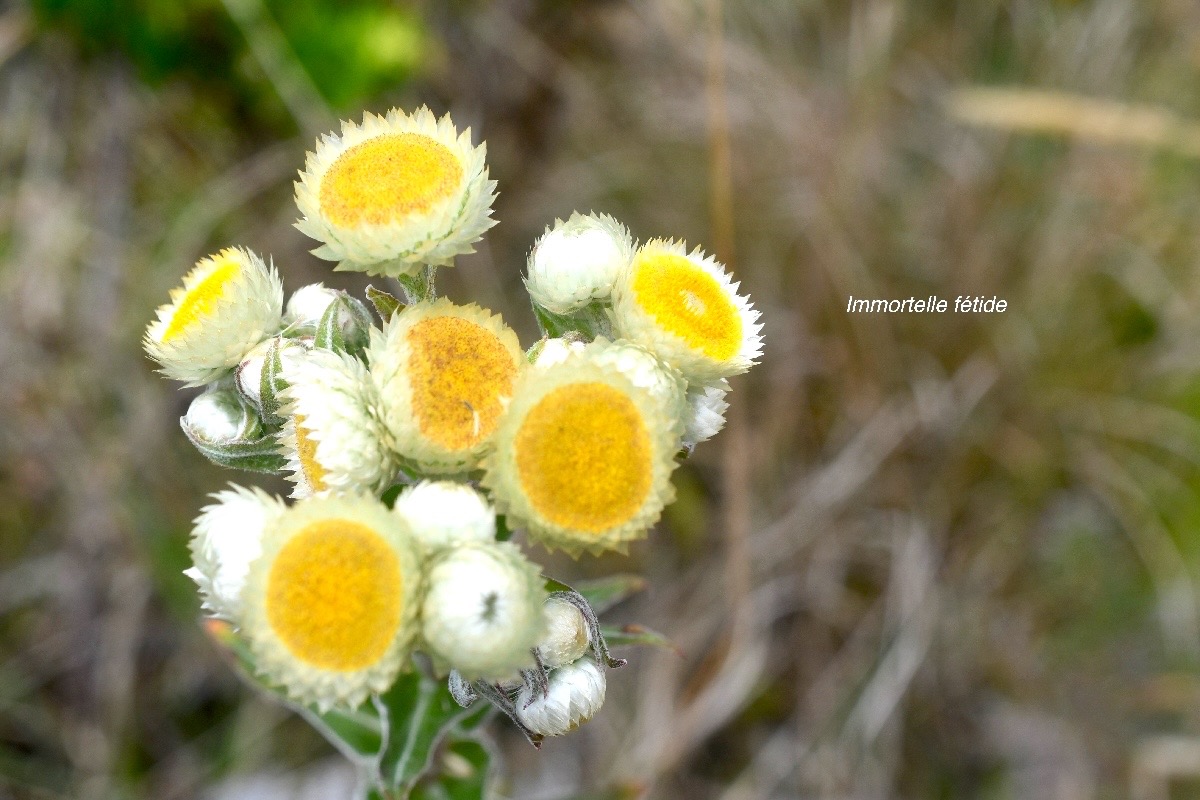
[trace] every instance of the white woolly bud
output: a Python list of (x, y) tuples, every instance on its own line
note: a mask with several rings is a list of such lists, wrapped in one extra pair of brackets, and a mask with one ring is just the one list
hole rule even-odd
[(535, 244), (528, 259), (526, 285), (533, 302), (555, 314), (569, 314), (594, 301), (608, 299), (618, 273), (627, 266), (632, 258), (633, 244), (627, 230), (613, 218), (606, 215), (573, 213), (567, 221), (557, 220)]
[(424, 481), (406, 490), (395, 501), (394, 511), (407, 521), (415, 539), (431, 551), (468, 541), (492, 542), (496, 536), (495, 512), (482, 495), (469, 485), (448, 481)]
[(547, 632), (539, 644), (538, 649), (543, 664), (548, 670), (571, 663), (583, 656), (587, 651), (590, 640), (589, 628), (581, 610), (573, 604), (551, 596), (546, 601), (544, 608), (547, 624)]
[(591, 719), (603, 705), (606, 687), (604, 671), (591, 657), (584, 657), (572, 663), (556, 669), (549, 674), (549, 689), (547, 695), (536, 693), (527, 685), (522, 687), (515, 703), (517, 717), (532, 733), (547, 736), (565, 735)]
[(315, 283), (298, 288), (288, 299), (284, 312), (283, 321), (286, 326), (294, 329), (303, 329), (315, 332), (316, 327), (328, 307), (341, 294), (336, 290), (327, 288), (321, 283)]
[(538, 570), (512, 544), (471, 542), (444, 551), (431, 562), (428, 571), (428, 588), (422, 607), (423, 636), (432, 654), (470, 680), (484, 679), (501, 680), (510, 678), (516, 671), (533, 666), (532, 648), (543, 638), (546, 623), (542, 608), (546, 593)]
[(258, 434), (257, 417), (241, 400), (235, 390), (218, 387), (202, 393), (193, 399), (183, 420), (183, 425), (199, 438), (213, 444), (222, 444), (247, 438)]
[[(303, 357), (307, 350), (305, 346), (296, 340), (277, 337), (265, 341), (254, 347), (238, 367), (235, 374), (236, 386), (241, 395), (262, 413), (273, 416), (279, 406), (275, 396), (283, 387), (282, 371), (286, 362), (292, 359)], [(264, 408), (264, 369), (268, 369), (267, 402)], [(269, 362), (274, 348), (277, 352), (278, 362), (273, 365)]]
[(241, 613), (241, 593), (246, 581), (251, 563), (261, 555), (261, 544), (264, 530), (285, 508), (282, 502), (255, 488), (234, 487), (211, 495), (217, 502), (204, 507), (195, 522), (190, 544), (194, 566), (184, 572), (199, 585), (204, 608), (216, 616), (239, 624)]

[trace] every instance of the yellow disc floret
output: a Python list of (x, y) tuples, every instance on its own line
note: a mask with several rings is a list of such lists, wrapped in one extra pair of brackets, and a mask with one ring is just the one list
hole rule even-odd
[(412, 327), (406, 336), (410, 350), (408, 366), (413, 390), (413, 410), (418, 426), (426, 437), (449, 450), (463, 450), (492, 435), (502, 410), (501, 398), (510, 395), (517, 368), (505, 343), (492, 331), (467, 319), (446, 316), (423, 320)]
[(624, 550), (629, 541), (642, 537), (673, 496), (670, 476), (679, 442), (679, 423), (648, 390), (636, 386), (615, 366), (579, 356), (551, 366), (526, 372), (497, 431), (494, 448), (485, 458), (484, 484), (491, 492), (498, 510), (528, 529), (529, 538), (578, 556), (582, 551)]
[(521, 484), (534, 510), (554, 524), (586, 533), (597, 533), (628, 521), (642, 506), (651, 486), (652, 468), (650, 439), (639, 409), (626, 393), (604, 383), (572, 383), (550, 392), (527, 413), (515, 439), (515, 460)]
[(308, 494), (314, 494), (326, 491), (325, 478), (326, 471), (316, 458), (317, 444), (311, 437), (311, 433), (304, 425), (305, 418), (297, 413), (292, 419), (294, 425), (299, 472), (308, 489)]
[(725, 361), (737, 353), (742, 341), (742, 318), (719, 282), (684, 256), (667, 252), (640, 253), (632, 266), (632, 288), (636, 302), (666, 330), (680, 337), (688, 346), (699, 350), (716, 361)]
[(380, 136), (352, 147), (336, 159), (322, 181), (320, 189), (320, 208), (334, 224), (351, 227), (366, 223), (380, 225), (402, 220), (411, 214), (428, 212), (435, 202), (445, 200), (461, 183), (463, 172), (462, 165), (449, 148), (431, 137), (415, 133), (400, 133)]
[(243, 594), (243, 626), (259, 671), (299, 703), (315, 703), (320, 708), (358, 706), (369, 693), (385, 691), (405, 666), (419, 628), (417, 620), (423, 587), (419, 558), (406, 523), (373, 497), (341, 494), (334, 497), (314, 497), (298, 502), (270, 521), (264, 531), (262, 555), (252, 563)]
[(659, 359), (680, 372), (689, 383), (707, 383), (747, 371), (761, 352), (759, 315), (719, 263), (699, 250), (687, 251), (683, 243), (653, 239), (640, 247), (628, 267), (619, 274), (613, 289), (612, 321), (615, 335), (650, 350)]
[(445, 300), (412, 305), (392, 318), (382, 335), (374, 335), (369, 352), (371, 373), (378, 388), (383, 423), (393, 438), (396, 451), (426, 472), (447, 474), (464, 471), (474, 466), (493, 435), (525, 361), (516, 336), (499, 318), (475, 306), (457, 306)]
[(162, 332), (159, 341), (165, 343), (170, 342), (211, 314), (230, 285), (241, 273), (241, 264), (231, 256), (233, 251), (227, 250), (212, 258), (214, 266), (208, 274), (188, 290), (174, 290), (181, 295), (176, 297), (176, 309), (168, 324)]
[(313, 251), (319, 257), (340, 262), (336, 268), (402, 277), (415, 274), (424, 265), (449, 265), (457, 254), (473, 252), (473, 245), (495, 221), (490, 218), (496, 183), (488, 178), (485, 145), (472, 146), (469, 130), (459, 134), (448, 115), (439, 120), (425, 107), (410, 115), (395, 109), (382, 116), (366, 113), (361, 124), (344, 121), (340, 134), (326, 134), (317, 143), (295, 185), (295, 198), (302, 217), (295, 227), (323, 244)]
[(273, 562), (267, 579), (266, 608), (268, 621), (284, 645), (300, 661), (322, 669), (344, 671), (361, 669), (377, 662), (391, 644), (402, 618), (403, 582), (399, 561), (389, 544), (371, 529), (350, 519), (323, 519), (310, 524), (283, 546)]
[(170, 291), (171, 302), (157, 308), (157, 319), (147, 327), (143, 340), (147, 354), (160, 364), (163, 374), (192, 386), (213, 382), (229, 372), (257, 345), (282, 327), (283, 286), (276, 272), (253, 253), (240, 248), (228, 248), (201, 260), (183, 279), (183, 285)]

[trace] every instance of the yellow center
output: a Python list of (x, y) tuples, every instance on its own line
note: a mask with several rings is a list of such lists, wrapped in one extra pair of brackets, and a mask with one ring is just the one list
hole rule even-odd
[(652, 469), (650, 438), (638, 407), (622, 392), (603, 383), (577, 383), (552, 390), (527, 413), (515, 438), (515, 457), (521, 486), (534, 509), (550, 522), (569, 529), (597, 533), (627, 522), (642, 506), (651, 487)]
[(371, 528), (348, 519), (327, 519), (312, 523), (283, 546), (270, 568), (266, 591), (266, 613), (271, 628), (295, 658), (320, 669), (355, 672), (379, 661), (395, 639), (402, 617), (403, 604), (401, 564), (392, 548)]
[(165, 344), (180, 336), (193, 325), (213, 312), (230, 284), (241, 275), (241, 263), (236, 254), (229, 251), (224, 251), (211, 259), (211, 263), (215, 265), (211, 272), (189, 289), (182, 292), (182, 297), (177, 300), (176, 309), (169, 323), (163, 331), (160, 341)]
[(494, 333), (469, 320), (448, 316), (427, 319), (415, 324), (406, 336), (412, 352), (408, 364), (412, 390), (413, 412), (422, 435), (447, 450), (456, 451), (469, 449), (492, 434), (503, 410), (500, 398), (510, 396), (517, 369), (514, 357)]
[(327, 487), (325, 481), (326, 471), (316, 458), (317, 442), (311, 438), (310, 432), (303, 424), (305, 420), (305, 416), (297, 414), (294, 419), (299, 464), (302, 473), (313, 493), (323, 492)]
[(741, 317), (726, 288), (684, 256), (672, 253), (653, 252), (639, 255), (634, 262), (633, 291), (637, 302), (661, 327), (683, 339), (688, 346), (717, 361), (725, 361), (738, 353), (742, 342), (742, 324)]
[(349, 148), (334, 161), (321, 181), (319, 199), (321, 211), (333, 224), (344, 227), (356, 227), (363, 224), (386, 224), (400, 221), (413, 214), (428, 212), (437, 202), (447, 199), (458, 188), (463, 176), (462, 165), (450, 149), (429, 136), (413, 133), (381, 135)]

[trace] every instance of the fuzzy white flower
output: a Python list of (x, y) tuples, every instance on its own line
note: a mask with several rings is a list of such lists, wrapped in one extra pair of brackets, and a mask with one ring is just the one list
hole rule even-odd
[(491, 542), (496, 536), (495, 512), (485, 498), (469, 485), (447, 481), (423, 481), (403, 491), (396, 499), (393, 510), (407, 521), (415, 539), (429, 550), (433, 551), (464, 542), (476, 541)]
[(391, 484), (398, 467), (394, 454), (385, 446), (383, 430), (375, 415), (378, 399), (366, 367), (352, 356), (325, 350), (313, 350), (304, 357), (287, 361), (283, 376), (287, 386), (281, 393), (285, 422), (282, 434), (283, 452), (287, 459), (288, 478), (296, 484), (291, 496), (298, 498), (327, 493), (356, 492), (380, 493)]
[(545, 668), (551, 669), (569, 664), (580, 658), (587, 652), (590, 641), (590, 633), (588, 625), (581, 610), (570, 602), (552, 596), (546, 599), (544, 609), (547, 621), (547, 633), (538, 645), (539, 655)]
[(264, 528), (286, 508), (281, 501), (268, 495), (259, 489), (231, 485), (231, 489), (212, 494), (215, 503), (206, 506), (196, 520), (190, 543), (194, 566), (184, 572), (199, 585), (203, 606), (215, 616), (239, 624), (241, 617), (241, 594), (252, 562), (260, 556)]
[(394, 108), (384, 116), (366, 113), (362, 123), (343, 122), (341, 134), (326, 134), (318, 142), (295, 186), (295, 199), (303, 216), (295, 227), (324, 244), (313, 251), (319, 257), (340, 262), (336, 269), (397, 276), (411, 275), (424, 264), (447, 265), (458, 254), (473, 252), (473, 245), (495, 222), (490, 218), (496, 182), (488, 179), (485, 145), (472, 147), (469, 129), (460, 135), (448, 115), (438, 119), (424, 106), (411, 115)]
[(478, 543), (464, 543), (444, 551), (431, 561), (427, 574), (428, 587), (422, 609), (423, 637), (432, 655), (467, 679), (508, 680), (519, 670), (533, 666), (532, 650), (543, 637), (546, 622), (542, 607), (546, 592), (537, 567), (526, 559), (514, 545), (507, 543)]
[(397, 452), (428, 474), (455, 474), (473, 468), (491, 441), (516, 381), (527, 364), (515, 333), (499, 317), (473, 304), (461, 307), (443, 299), (410, 305), (390, 319), (382, 332), (373, 331), (368, 356), (381, 404), (381, 418)]
[(558, 220), (538, 239), (529, 255), (525, 283), (532, 300), (540, 306), (556, 314), (568, 314), (594, 302), (608, 299), (618, 273), (628, 265), (633, 253), (633, 242), (627, 230), (612, 217), (601, 214), (582, 215), (576, 212), (566, 221)]
[(250, 251), (239, 248), (229, 248), (201, 260), (184, 278), (182, 287), (171, 290), (171, 303), (158, 307), (156, 320), (149, 325), (142, 341), (148, 355), (161, 365), (162, 373), (191, 387), (212, 382), (236, 366), (253, 347), (280, 329), (283, 300), (282, 284), (275, 270)]
[(544, 736), (555, 736), (567, 734), (592, 718), (601, 708), (605, 699), (606, 683), (604, 671), (589, 655), (552, 671), (549, 676), (549, 689), (547, 695), (535, 694), (528, 685), (522, 687), (515, 703), (517, 717), (532, 733)]
[(738, 286), (719, 263), (698, 249), (688, 252), (684, 243), (657, 239), (646, 243), (638, 250), (629, 266), (619, 275), (614, 288), (611, 314), (615, 335), (643, 346), (680, 371), (688, 382), (707, 382), (747, 371), (761, 354), (762, 342), (759, 315), (746, 297), (737, 293)]
[(726, 398), (730, 389), (729, 382), (724, 378), (708, 386), (701, 384), (689, 386), (686, 396), (687, 409), (684, 416), (685, 427), (682, 444), (689, 449), (715, 436), (725, 426), (725, 414), (729, 406)]
[(630, 542), (643, 537), (675, 494), (670, 480), (682, 430), (679, 417), (668, 413), (650, 392), (633, 384), (618, 368), (575, 355), (559, 365), (526, 372), (496, 433), (494, 448), (485, 456), (483, 481), (499, 511), (526, 527), (530, 539), (576, 556), (583, 552), (626, 551)]
[(354, 709), (371, 693), (384, 692), (409, 665), (409, 658), (419, 630), (417, 619), (423, 587), (421, 562), (404, 522), (373, 497), (346, 495), (312, 498), (293, 504), (265, 526), (261, 556), (252, 562), (243, 595), (242, 626), (259, 672), (299, 703), (314, 703), (323, 711), (335, 706)]

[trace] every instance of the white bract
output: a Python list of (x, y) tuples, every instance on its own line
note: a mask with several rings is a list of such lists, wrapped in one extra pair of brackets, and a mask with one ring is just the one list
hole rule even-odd
[(517, 717), (532, 733), (547, 736), (565, 735), (592, 718), (601, 708), (605, 699), (606, 685), (604, 670), (588, 655), (572, 663), (553, 670), (549, 676), (549, 689), (547, 695), (535, 694), (530, 686), (522, 686), (515, 703)]
[(205, 507), (195, 522), (190, 545), (194, 566), (184, 572), (199, 585), (204, 608), (216, 616), (238, 624), (241, 618), (241, 595), (251, 564), (261, 553), (262, 538), (265, 527), (284, 510), (284, 503), (256, 488), (246, 488), (234, 485), (230, 489), (212, 495), (216, 502)]
[(589, 628), (582, 611), (573, 604), (555, 597), (551, 597), (546, 600), (545, 609), (547, 632), (538, 646), (539, 655), (544, 666), (550, 669), (568, 664), (580, 658), (587, 652), (590, 641)]

